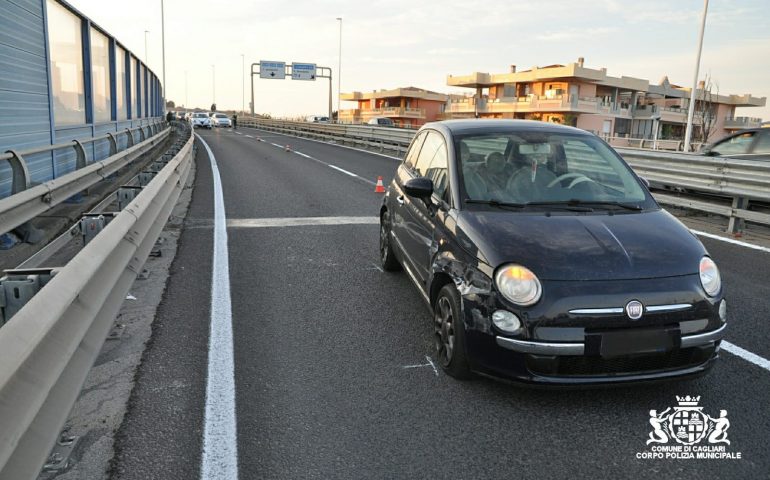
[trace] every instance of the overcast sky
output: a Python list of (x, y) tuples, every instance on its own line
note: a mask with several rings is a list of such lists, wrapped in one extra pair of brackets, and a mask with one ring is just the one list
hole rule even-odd
[[(413, 86), (453, 93), (445, 83), (446, 76), (480, 72), (502, 73), (513, 63), (520, 69), (574, 61), (582, 55), (588, 68), (607, 67), (609, 75), (645, 78), (656, 84), (666, 74), (674, 84), (689, 86), (692, 81), (699, 18), (703, 0), (560, 0), (538, 1), (401, 0), (387, 1), (335, 0), (243, 0), (237, 1), (165, 0), (167, 97), (179, 104), (209, 108), (215, 94), (219, 109), (238, 109), (249, 104), (249, 63), (267, 60), (305, 62), (332, 67), (337, 73), (339, 28), (337, 17), (342, 17), (342, 92)], [(710, 74), (722, 94), (744, 94), (770, 98), (770, 38), (768, 0), (710, 0), (700, 77)], [(149, 66), (162, 77), (160, 0), (69, 0), (71, 4), (119, 39), (137, 55), (144, 59), (144, 30), (149, 30)], [(255, 110), (276, 116), (326, 113), (328, 102), (328, 81), (255, 80)], [(770, 107), (739, 109), (737, 115), (770, 118)], [(212, 88), (212, 65), (215, 65), (215, 92)], [(246, 75), (242, 76), (242, 53), (245, 57)], [(242, 94), (242, 78), (245, 83), (245, 101)], [(334, 88), (336, 109), (336, 78)]]

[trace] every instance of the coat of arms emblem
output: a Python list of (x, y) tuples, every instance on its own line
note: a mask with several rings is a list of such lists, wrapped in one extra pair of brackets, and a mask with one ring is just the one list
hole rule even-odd
[(651, 410), (649, 422), (653, 428), (646, 445), (653, 443), (667, 443), (672, 440), (684, 445), (694, 445), (705, 439), (712, 444), (721, 443), (730, 444), (726, 432), (730, 425), (726, 410), (721, 410), (719, 417), (715, 418), (703, 413), (703, 407), (699, 406), (700, 397), (688, 396), (683, 397), (677, 396), (678, 406), (667, 409), (659, 413), (655, 410)]

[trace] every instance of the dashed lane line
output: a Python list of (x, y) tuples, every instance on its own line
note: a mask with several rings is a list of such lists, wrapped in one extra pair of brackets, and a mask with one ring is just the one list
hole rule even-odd
[(722, 340), (721, 348), (739, 357), (768, 371), (770, 371), (770, 361), (738, 346), (727, 341)]

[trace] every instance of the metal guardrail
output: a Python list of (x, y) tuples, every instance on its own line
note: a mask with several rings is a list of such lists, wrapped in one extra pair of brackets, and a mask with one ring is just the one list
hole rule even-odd
[[(770, 162), (762, 162), (712, 157), (686, 153), (665, 152), (615, 147), (616, 151), (632, 166), (636, 173), (654, 184), (677, 189), (728, 197), (732, 199), (732, 206), (728, 206), (666, 194), (653, 194), (660, 203), (718, 214), (730, 218), (728, 231), (734, 233), (741, 229), (745, 220), (770, 226), (770, 214), (749, 210), (749, 201), (754, 200), (770, 202)], [(403, 156), (417, 131), (370, 126), (356, 126), (340, 124), (321, 124), (246, 117), (238, 120), (242, 125), (280, 133), (383, 151), (387, 150)]]
[[(121, 213), (114, 216), (107, 226), (64, 267), (57, 269), (37, 269), (26, 273), (39, 278), (42, 288), (0, 330), (0, 351), (3, 357), (0, 370), (0, 479), (22, 480), (36, 478), (56, 439), (126, 295), (157, 239), (184, 187), (192, 163), (193, 141), (192, 134), (179, 152), (154, 177)], [(12, 271), (17, 275), (24, 275), (25, 271)]]
[[(13, 184), (13, 195), (0, 200), (0, 233), (5, 233), (41, 214), (67, 199), (106, 178), (143, 155), (168, 137), (170, 128), (163, 128), (164, 123), (159, 120), (151, 124), (123, 131), (128, 136), (127, 148), (119, 153), (116, 135), (109, 133), (105, 135), (63, 144), (52, 145), (25, 151), (0, 154), (0, 160), (7, 160), (11, 162), (14, 177)], [(29, 176), (23, 157), (27, 155), (57, 150), (74, 147), (78, 154), (77, 170), (35, 186), (30, 186)], [(110, 139), (110, 157), (87, 165), (84, 145), (105, 139)], [(139, 131), (140, 141), (136, 143), (133, 131)]]

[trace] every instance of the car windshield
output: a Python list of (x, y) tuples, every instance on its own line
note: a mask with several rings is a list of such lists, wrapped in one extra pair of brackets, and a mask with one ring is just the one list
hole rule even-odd
[(216, 114), (216, 117), (219, 118), (227, 118), (227, 116), (223, 114)]
[(206, 118), (206, 115), (202, 113), (195, 113), (194, 116), (196, 118)]
[(649, 200), (638, 180), (628, 168), (609, 147), (593, 136), (525, 131), (463, 135), (455, 137), (455, 147), (465, 190), (466, 201), (481, 203), (485, 202), (543, 206), (564, 203), (592, 203), (630, 205), (636, 206)]

